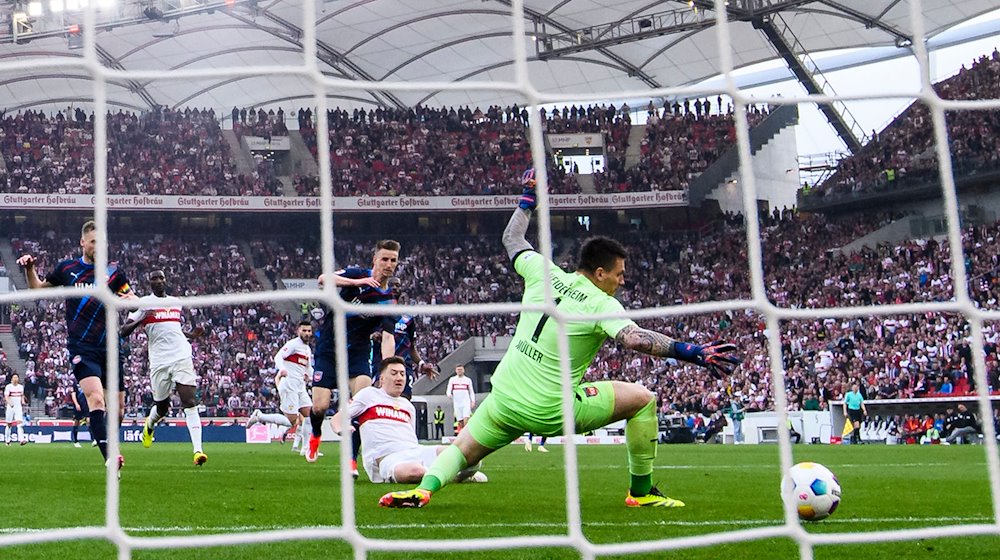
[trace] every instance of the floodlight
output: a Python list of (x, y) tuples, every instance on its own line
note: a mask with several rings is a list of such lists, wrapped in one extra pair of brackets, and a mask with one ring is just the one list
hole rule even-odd
[(49, 4), (49, 8), (52, 13), (62, 13), (65, 9), (65, 4), (64, 0), (50, 0)]
[(37, 17), (42, 15), (43, 11), (42, 5), (40, 1), (33, 1), (28, 4), (27, 12), (29, 16), (33, 17)]

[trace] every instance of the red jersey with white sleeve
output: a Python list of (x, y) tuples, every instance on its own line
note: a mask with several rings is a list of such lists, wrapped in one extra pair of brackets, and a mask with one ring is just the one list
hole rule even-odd
[(287, 376), (282, 383), (282, 391), (306, 391), (306, 380), (313, 375), (312, 348), (299, 337), (295, 337), (284, 344), (274, 356), (275, 369), (287, 371)]
[(179, 299), (173, 296), (158, 297), (151, 294), (139, 298), (140, 308), (128, 315), (128, 321), (141, 320), (147, 337), (150, 368), (154, 369), (192, 357), (192, 347), (182, 330), (182, 307)]
[(358, 392), (348, 406), (348, 412), (351, 418), (359, 420), (364, 463), (374, 465), (378, 459), (399, 451), (419, 447), (419, 443), (416, 436), (416, 412), (411, 402), (402, 397), (391, 397), (381, 388), (370, 386)]

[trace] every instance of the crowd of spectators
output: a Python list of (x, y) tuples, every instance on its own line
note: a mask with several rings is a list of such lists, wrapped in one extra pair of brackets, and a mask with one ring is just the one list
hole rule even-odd
[[(689, 101), (685, 101), (683, 113), (679, 103), (666, 107), (661, 113), (651, 105), (648, 111), (644, 136), (639, 147), (641, 156), (638, 163), (631, 167), (626, 166), (625, 149), (616, 149), (608, 153), (605, 172), (595, 174), (595, 183), (600, 192), (620, 192), (685, 190), (692, 179), (704, 171), (736, 143), (735, 121), (732, 113), (710, 114), (711, 101), (696, 100), (694, 112)], [(757, 126), (768, 114), (755, 107), (747, 113), (749, 127)]]
[(247, 136), (263, 137), (270, 141), (273, 136), (288, 136), (288, 129), (285, 122), (285, 111), (279, 107), (277, 111), (273, 109), (266, 111), (262, 108), (258, 109), (233, 107), (231, 114), (231, 120), (233, 131), (238, 137)]
[[(333, 196), (420, 196), (518, 194), (521, 172), (533, 164), (528, 140), (529, 116), (526, 108), (515, 105), (507, 107), (470, 108), (332, 109), (328, 111)], [(281, 186), (270, 167), (260, 165), (249, 175), (238, 174), (217, 118), (213, 110), (158, 108), (143, 115), (121, 111), (108, 114), (108, 189), (111, 194), (197, 195), (214, 196), (280, 196)], [(560, 109), (539, 110), (545, 133), (595, 133), (604, 136), (606, 170), (594, 176), (599, 191), (610, 192), (684, 189), (688, 181), (717, 159), (735, 137), (732, 114), (711, 114), (711, 101), (689, 100), (649, 113), (639, 164), (627, 170), (625, 161), (633, 117), (628, 105), (567, 106)], [(93, 193), (93, 115), (73, 108), (50, 115), (30, 110), (0, 117), (0, 151), (7, 162), (7, 170), (0, 169), (0, 188), (5, 192), (79, 194)], [(284, 109), (233, 108), (230, 116), (235, 134), (269, 138), (288, 134)], [(579, 193), (580, 187), (573, 174), (550, 156), (546, 157), (550, 192), (557, 194)], [(315, 158), (319, 155), (312, 109), (299, 109), (296, 115), (301, 135)], [(307, 175), (292, 178), (298, 196), (317, 196), (319, 178)], [(750, 111), (751, 126), (764, 117), (762, 111)]]
[[(859, 152), (841, 160), (833, 174), (819, 186), (803, 193), (812, 196), (836, 196), (854, 193), (891, 191), (937, 180), (939, 175), (933, 123), (929, 106), (918, 100), (909, 106), (881, 132), (873, 132), (872, 138)], [(1000, 168), (1000, 110), (952, 110), (945, 113), (953, 169), (957, 177)], [(943, 99), (954, 100), (1000, 99), (1000, 51), (994, 49), (993, 54), (976, 59), (968, 69), (963, 65), (957, 74), (934, 85), (935, 92)]]
[[(958, 314), (934, 313), (873, 316), (860, 311), (856, 317), (784, 320), (781, 334), (770, 333), (762, 316), (753, 309), (696, 315), (686, 314), (639, 320), (640, 325), (679, 339), (703, 342), (720, 339), (734, 341), (744, 358), (743, 366), (729, 379), (714, 379), (702, 368), (651, 358), (607, 343), (586, 375), (590, 380), (613, 379), (640, 382), (656, 391), (663, 412), (711, 414), (739, 399), (748, 411), (773, 409), (767, 344), (770, 337), (780, 336), (790, 408), (817, 411), (842, 398), (850, 380), (859, 380), (868, 399), (966, 394), (974, 390), (970, 325)], [(836, 249), (901, 216), (879, 211), (835, 220), (787, 211), (761, 217), (766, 295), (781, 307), (809, 308), (950, 300), (953, 296), (949, 247), (931, 240), (909, 240), (844, 254)], [(741, 217), (731, 216), (699, 234), (623, 237), (630, 254), (630, 277), (618, 296), (627, 310), (751, 297), (745, 231)], [(120, 256), (123, 269), (131, 273), (141, 294), (145, 287), (140, 275), (158, 265), (167, 269), (172, 293), (185, 295), (259, 291), (252, 268), (263, 268), (273, 284), (285, 278), (315, 278), (321, 268), (317, 248), (292, 239), (250, 240), (250, 254), (245, 256), (236, 244), (222, 241), (200, 242), (159, 237), (112, 243), (111, 254)], [(208, 325), (211, 338), (196, 344), (202, 379), (199, 389), (211, 415), (241, 414), (255, 406), (273, 406), (269, 359), (298, 317), (282, 317), (265, 304), (187, 310), (192, 322)], [(403, 246), (398, 272), (406, 302), (419, 304), (517, 302), (523, 289), (498, 240), (443, 235), (400, 238)], [(30, 356), (28, 382), (46, 390), (62, 386), (57, 372), (67, 372), (60, 301), (19, 309), (13, 320), (23, 356)], [(434, 362), (471, 337), (488, 342), (513, 333), (517, 314), (476, 312), (472, 315), (419, 317), (417, 345)], [(971, 294), (980, 307), (996, 310), (1000, 263), (1000, 224), (965, 227), (963, 234)], [(130, 411), (149, 403), (141, 334), (133, 342), (128, 381), (131, 388)], [(337, 237), (335, 248), (338, 265), (369, 266), (374, 239)], [(45, 253), (47, 265), (78, 250), (73, 244), (50, 236), (39, 241), (14, 240), (15, 252)], [(993, 391), (1000, 387), (1000, 324), (984, 324), (987, 376)], [(553, 253), (561, 266), (568, 268), (579, 240), (557, 238)]]
[[(159, 108), (141, 115), (122, 111), (107, 114), (107, 154), (108, 193), (115, 194), (192, 195), (220, 196), (225, 195), (278, 195), (280, 186), (274, 175), (258, 170), (248, 176), (236, 174), (228, 147), (213, 111), (194, 109), (175, 110)], [(6, 173), (0, 168), (0, 189), (4, 192), (70, 194), (93, 194), (93, 136), (94, 116), (77, 109), (67, 109), (50, 116), (40, 111), (25, 110), (0, 118), (0, 150), (6, 163)]]
[[(331, 109), (328, 114), (333, 196), (398, 196), (487, 195), (520, 193), (520, 175), (532, 162), (527, 135), (528, 111), (515, 107), (490, 107), (486, 113), (468, 108), (429, 108), (357, 110)], [(549, 162), (550, 193), (579, 193), (579, 185)], [(303, 118), (301, 133), (314, 156), (318, 156), (315, 127)], [(315, 192), (317, 182), (301, 181), (305, 189), (299, 192)]]

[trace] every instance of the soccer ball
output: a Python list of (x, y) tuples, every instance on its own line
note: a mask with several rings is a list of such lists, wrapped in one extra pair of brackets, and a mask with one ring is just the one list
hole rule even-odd
[(841, 490), (839, 482), (834, 474), (821, 464), (809, 462), (797, 463), (792, 467), (782, 481), (781, 491), (783, 499), (792, 502), (796, 507), (800, 519), (808, 521), (820, 521), (832, 515), (839, 505), (841, 498)]

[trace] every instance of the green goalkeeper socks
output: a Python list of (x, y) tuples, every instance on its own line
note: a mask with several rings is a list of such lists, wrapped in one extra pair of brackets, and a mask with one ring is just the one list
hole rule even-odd
[(649, 493), (652, 486), (652, 472), (657, 450), (658, 425), (655, 410), (655, 399), (651, 399), (638, 413), (627, 421), (625, 431), (629, 460), (629, 471), (632, 476), (630, 490), (632, 496), (643, 496)]
[(426, 490), (431, 492), (435, 492), (445, 485), (446, 482), (454, 480), (457, 474), (462, 470), (467, 467), (467, 462), (461, 451), (455, 445), (449, 445), (440, 453), (420, 482), (418, 489)]

